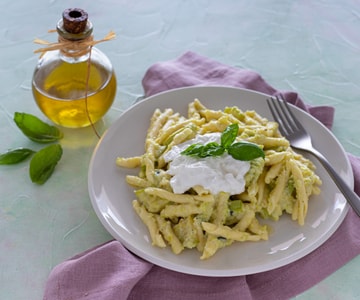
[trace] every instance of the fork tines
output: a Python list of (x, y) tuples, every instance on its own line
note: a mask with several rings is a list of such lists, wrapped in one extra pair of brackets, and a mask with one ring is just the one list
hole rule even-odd
[(279, 129), (282, 134), (286, 136), (291, 134), (297, 130), (303, 130), (303, 126), (301, 124), (296, 118), (291, 111), (290, 107), (287, 102), (287, 101), (276, 96), (275, 97), (271, 97), (267, 99), (268, 106), (276, 122), (279, 123)]

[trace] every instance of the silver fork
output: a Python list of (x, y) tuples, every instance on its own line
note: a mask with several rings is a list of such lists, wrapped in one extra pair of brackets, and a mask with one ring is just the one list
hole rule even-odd
[(357, 195), (339, 175), (324, 156), (317, 150), (312, 145), (311, 137), (302, 125), (296, 118), (291, 111), (287, 102), (277, 97), (272, 97), (267, 99), (267, 103), (273, 116), (275, 121), (279, 123), (279, 129), (283, 136), (287, 138), (293, 148), (304, 150), (314, 155), (320, 162), (328, 172), (331, 177), (348, 202), (359, 217), (360, 215), (360, 199)]

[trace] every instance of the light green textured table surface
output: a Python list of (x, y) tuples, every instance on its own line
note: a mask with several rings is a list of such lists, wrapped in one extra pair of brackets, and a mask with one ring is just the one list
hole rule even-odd
[[(234, 66), (256, 70), (275, 88), (297, 91), (307, 103), (316, 105), (325, 104), (335, 106), (336, 113), (333, 131), (348, 152), (360, 156), (360, 128), (358, 124), (360, 105), (360, 3), (353, 1), (287, 1), (281, 0), (229, 1), (193, 0), (181, 1), (155, 0), (151, 1), (109, 0), (86, 1), (52, 0), (0, 0), (0, 152), (19, 146), (35, 147), (19, 131), (12, 121), (14, 111), (24, 111), (35, 114), (44, 119), (33, 100), (31, 90), (31, 76), (38, 58), (33, 52), (37, 47), (32, 41), (36, 37), (54, 41), (57, 35), (47, 33), (47, 29), (53, 29), (65, 8), (80, 7), (88, 11), (95, 28), (95, 39), (101, 39), (112, 29), (118, 34), (116, 40), (102, 44), (97, 47), (107, 54), (113, 63), (118, 77), (118, 92), (113, 107), (103, 120), (106, 128), (142, 94), (141, 80), (148, 67), (158, 61), (172, 59), (190, 50)], [(35, 186), (29, 181), (27, 163), (9, 167), (1, 165), (0, 172), (0, 299), (29, 300), (41, 299), (46, 279), (53, 267), (62, 261), (78, 253), (111, 239), (95, 215), (88, 196), (87, 183), (88, 164), (97, 139), (90, 129), (78, 130), (67, 130), (63, 142), (64, 152), (62, 160), (51, 179), (43, 186)], [(360, 258), (356, 258), (327, 278), (296, 299), (357, 299), (360, 292)]]

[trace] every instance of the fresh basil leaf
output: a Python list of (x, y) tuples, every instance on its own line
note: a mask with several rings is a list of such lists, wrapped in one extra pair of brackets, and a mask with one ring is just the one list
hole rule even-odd
[(14, 116), (14, 120), (16, 124), (23, 133), (31, 140), (35, 142), (42, 143), (48, 143), (56, 141), (62, 138), (63, 136), (62, 132), (56, 127), (48, 124), (44, 122), (35, 116), (30, 114), (25, 113), (15, 112)]
[(5, 165), (16, 164), (26, 159), (36, 151), (26, 148), (17, 148), (8, 151), (0, 155), (0, 165)]
[(212, 142), (205, 145), (199, 144), (193, 144), (191, 145), (183, 151), (180, 153), (184, 155), (196, 157), (203, 158), (210, 156), (218, 156), (222, 155), (225, 151), (225, 149), (217, 143), (216, 142)]
[(63, 152), (61, 145), (57, 144), (52, 144), (42, 149), (35, 154), (32, 158), (30, 162), (30, 167), (29, 171), (32, 182), (39, 184), (45, 183), (52, 174), (58, 162), (61, 158)]
[(229, 154), (230, 155), (235, 159), (245, 161), (249, 161), (259, 157), (265, 157), (264, 151), (257, 145), (252, 143), (246, 142), (239, 142), (231, 145), (227, 150)]
[(197, 143), (191, 145), (181, 152), (181, 154), (189, 156), (199, 156), (201, 152), (204, 145)]
[(222, 155), (225, 151), (225, 148), (215, 142), (210, 142), (212, 143), (209, 143), (204, 146), (203, 147), (200, 154), (200, 157), (205, 158), (203, 157), (214, 156), (218, 156)]
[(238, 134), (239, 127), (237, 123), (235, 123), (226, 127), (226, 128), (221, 135), (221, 146), (225, 148), (226, 149), (234, 142)]

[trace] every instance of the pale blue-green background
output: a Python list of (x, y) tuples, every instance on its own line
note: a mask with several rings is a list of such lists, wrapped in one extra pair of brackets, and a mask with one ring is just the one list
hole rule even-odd
[[(13, 112), (24, 111), (43, 117), (33, 101), (31, 90), (31, 76), (38, 58), (32, 51), (39, 47), (32, 42), (35, 37), (55, 41), (56, 35), (47, 33), (47, 29), (53, 29), (65, 8), (80, 7), (87, 10), (95, 27), (95, 38), (100, 39), (112, 29), (118, 34), (116, 40), (97, 46), (112, 60), (118, 79), (118, 91), (114, 105), (105, 118), (103, 126), (107, 127), (138, 97), (142, 95), (141, 79), (149, 66), (156, 62), (176, 58), (184, 52), (190, 50), (234, 66), (256, 70), (275, 88), (297, 91), (307, 103), (316, 105), (325, 104), (335, 106), (336, 113), (333, 131), (348, 152), (360, 155), (359, 101), (360, 89), (360, 3), (356, 1), (320, 1), (250, 0), (246, 1), (166, 0), (139, 1), (121, 0), (74, 1), (64, 0), (0, 0), (0, 153), (15, 147), (38, 147), (24, 138), (12, 121)], [(35, 186), (28, 179), (28, 163), (10, 167), (0, 166), (0, 299), (41, 299), (46, 278), (54, 266), (73, 255), (111, 239), (97, 218), (90, 204), (87, 188), (87, 173), (89, 161), (97, 139), (90, 129), (80, 130), (67, 130), (63, 141), (64, 155), (53, 176), (44, 186)], [(359, 293), (360, 269), (360, 258), (356, 258), (325, 280), (296, 298), (298, 299), (356, 299)]]

